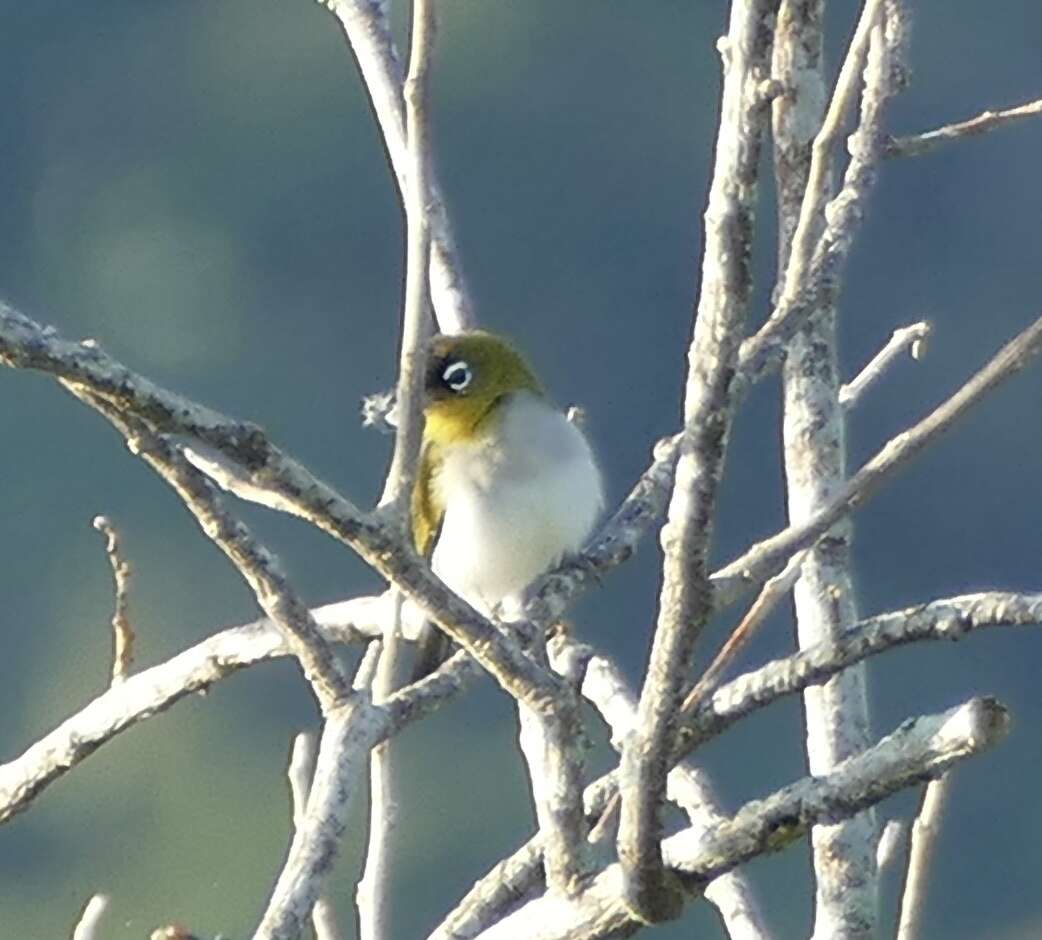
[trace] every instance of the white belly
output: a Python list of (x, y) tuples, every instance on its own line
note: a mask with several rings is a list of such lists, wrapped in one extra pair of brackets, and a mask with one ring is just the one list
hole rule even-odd
[(536, 397), (523, 393), (507, 403), (495, 442), (456, 446), (447, 456), (435, 484), (446, 508), (441, 532), (432, 558), (432, 569), (455, 591), (487, 614), (504, 598), (517, 593), (566, 554), (579, 549), (595, 523), (603, 502), (601, 478), (585, 438), (563, 415)]

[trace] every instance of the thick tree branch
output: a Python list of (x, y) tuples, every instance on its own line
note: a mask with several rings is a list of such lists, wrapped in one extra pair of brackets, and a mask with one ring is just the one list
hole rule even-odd
[[(792, 93), (774, 101), (775, 172), (779, 194), (779, 257), (781, 305), (795, 305), (806, 284), (815, 243), (828, 224), (823, 210), (833, 184), (832, 149), (840, 133), (844, 88), (863, 81), (859, 126), (848, 142), (851, 157), (840, 193), (831, 201), (829, 223), (845, 232), (834, 241), (852, 241), (879, 159), (883, 107), (894, 88), (890, 51), (884, 26), (884, 6), (897, 16), (897, 2), (866, 1), (829, 112), (821, 122), (823, 3), (818, 0), (794, 0), (784, 4), (775, 41), (775, 75)], [(789, 524), (798, 524), (828, 505), (846, 478), (845, 414), (840, 402), (836, 321), (837, 275), (823, 267), (806, 323), (788, 341), (783, 372), (783, 437)], [(874, 819), (867, 813), (834, 826), (815, 827), (812, 833), (816, 894), (814, 937), (818, 940), (865, 940), (874, 935), (878, 913)], [(797, 636), (800, 647), (827, 642), (858, 620), (850, 557), (851, 522), (844, 518), (807, 552), (793, 591)], [(820, 775), (869, 745), (870, 735), (864, 669), (857, 666), (804, 693), (808, 770)], [(812, 145), (805, 133), (822, 122)]]

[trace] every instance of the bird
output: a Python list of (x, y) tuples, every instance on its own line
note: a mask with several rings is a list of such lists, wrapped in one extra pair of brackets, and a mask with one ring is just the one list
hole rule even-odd
[[(500, 603), (524, 590), (534, 579), (567, 556), (578, 551), (596, 523), (604, 503), (602, 476), (585, 433), (550, 400), (527, 361), (506, 338), (479, 329), (453, 334), (436, 334), (427, 342), (424, 381), (424, 432), (411, 502), (411, 517), (414, 546), (444, 583), (484, 615), (492, 616)], [(452, 644), (436, 626), (426, 625), (412, 675), (414, 681), (431, 672), (447, 657)]]

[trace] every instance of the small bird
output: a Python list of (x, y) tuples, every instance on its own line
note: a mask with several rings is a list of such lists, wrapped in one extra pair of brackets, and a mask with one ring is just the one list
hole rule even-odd
[[(604, 502), (601, 475), (584, 433), (550, 402), (526, 361), (506, 340), (481, 330), (457, 334), (433, 336), (427, 348), (423, 444), (412, 499), (412, 523), (416, 551), (430, 559), (433, 571), (452, 589), (485, 615), (491, 615), (499, 603), (518, 592), (567, 554), (578, 550), (596, 521)], [(431, 671), (449, 654), (449, 640), (436, 628), (428, 625), (413, 674), (414, 681)]]

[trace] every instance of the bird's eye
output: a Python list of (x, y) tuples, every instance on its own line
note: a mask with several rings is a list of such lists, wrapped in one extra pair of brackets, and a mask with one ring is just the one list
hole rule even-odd
[(459, 393), (463, 392), (470, 384), (473, 376), (469, 365), (460, 359), (446, 366), (442, 373), (442, 379), (445, 386), (452, 391)]

